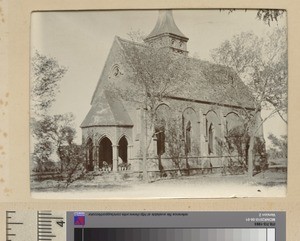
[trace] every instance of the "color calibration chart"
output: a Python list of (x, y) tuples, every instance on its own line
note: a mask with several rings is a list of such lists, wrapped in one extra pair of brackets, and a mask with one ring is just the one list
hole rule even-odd
[(285, 212), (177, 212), (111, 212), (89, 211), (58, 211), (56, 210), (24, 211), (6, 210), (5, 215), (6, 224), (3, 228), (6, 235), (6, 241), (113, 241), (286, 241), (286, 216)]
[(67, 241), (285, 241), (285, 212), (67, 212)]

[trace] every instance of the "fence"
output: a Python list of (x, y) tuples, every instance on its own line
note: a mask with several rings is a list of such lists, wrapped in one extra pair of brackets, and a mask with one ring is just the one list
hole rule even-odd
[[(240, 156), (190, 156), (186, 157), (182, 156), (177, 158), (163, 157), (160, 158), (160, 163), (164, 170), (159, 170), (159, 161), (158, 157), (147, 157), (147, 169), (148, 173), (159, 173), (163, 172), (167, 174), (173, 175), (174, 173), (179, 172), (182, 174), (204, 173), (223, 172), (227, 172), (231, 174), (240, 174), (244, 173), (247, 169), (245, 162), (245, 158)], [(136, 162), (142, 159), (138, 158), (135, 158), (130, 161)]]
[(50, 180), (58, 179), (62, 178), (62, 174), (60, 172), (56, 171), (54, 172), (32, 172), (30, 176), (31, 176), (32, 179), (37, 180), (45, 180), (52, 179)]

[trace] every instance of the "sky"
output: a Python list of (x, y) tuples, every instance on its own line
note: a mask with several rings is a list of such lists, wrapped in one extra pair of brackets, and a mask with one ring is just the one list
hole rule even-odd
[[(91, 99), (115, 36), (128, 39), (128, 33), (138, 30), (148, 35), (154, 27), (158, 16), (158, 10), (135, 10), (133, 11), (95, 11), (39, 12), (32, 13), (31, 20), (31, 52), (39, 51), (40, 53), (56, 59), (60, 65), (66, 66), (68, 70), (61, 82), (60, 89), (52, 109), (52, 114), (60, 114), (71, 112), (75, 114), (76, 118), (77, 135), (76, 142), (81, 144), (81, 131), (79, 127), (90, 107)], [(256, 10), (241, 10), (230, 13), (226, 11), (212, 10), (173, 10), (174, 20), (183, 34), (189, 38), (188, 49), (190, 56), (196, 56), (201, 59), (211, 61), (210, 54), (211, 50), (220, 46), (222, 42), (244, 31), (253, 31), (256, 35), (261, 36), (272, 29), (286, 25), (285, 17), (279, 19), (278, 23), (273, 23), (269, 26), (256, 18)], [(264, 124), (264, 134), (268, 147), (269, 143), (267, 137), (270, 132), (278, 136), (287, 133), (287, 125), (277, 117), (273, 117)], [(268, 112), (262, 112), (263, 117)]]

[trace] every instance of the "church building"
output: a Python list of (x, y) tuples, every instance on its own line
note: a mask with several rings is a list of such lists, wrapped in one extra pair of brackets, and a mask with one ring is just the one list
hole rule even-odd
[[(243, 125), (241, 113), (246, 110), (251, 114), (255, 109), (253, 97), (247, 87), (232, 69), (190, 57), (188, 53), (188, 44), (189, 38), (180, 31), (175, 22), (171, 10), (160, 10), (157, 22), (153, 30), (144, 40), (142, 44), (120, 38), (116, 36), (114, 40), (101, 75), (91, 100), (91, 107), (81, 125), (82, 131), (82, 143), (86, 151), (86, 165), (88, 170), (96, 170), (107, 168), (112, 171), (122, 171), (128, 169), (132, 171), (142, 171), (142, 144), (141, 146), (143, 128), (142, 107), (129, 101), (118, 98), (106, 88), (108, 83), (113, 82), (125, 85), (131, 75), (125, 67), (127, 61), (123, 54), (131, 46), (142, 46), (142, 48), (165, 48), (171, 50), (177, 55), (181, 55), (188, 59), (193, 77), (197, 79), (197, 89), (189, 86), (190, 90), (166, 97), (157, 107), (157, 113), (175, 113), (182, 121), (178, 131), (185, 145), (183, 156), (190, 158), (189, 168), (202, 168), (209, 162), (209, 166), (218, 168), (224, 166), (224, 158), (229, 155), (238, 156), (237, 152), (229, 153), (223, 150), (219, 140), (225, 140), (226, 133), (235, 128)], [(148, 171), (159, 171), (159, 161), (163, 163), (165, 169), (176, 168), (168, 154), (165, 133), (161, 131), (153, 131), (153, 135), (149, 134), (150, 143), (148, 148), (147, 167)], [(234, 80), (236, 84), (238, 93), (234, 93), (227, 83)], [(263, 130), (261, 125), (256, 136), (263, 140)], [(186, 164), (184, 160), (180, 165), (184, 169)], [(248, 146), (243, 146), (245, 154)]]

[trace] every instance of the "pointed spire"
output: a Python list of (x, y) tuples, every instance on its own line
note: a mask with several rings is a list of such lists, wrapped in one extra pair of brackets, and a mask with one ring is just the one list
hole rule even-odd
[(172, 10), (159, 10), (159, 14), (157, 22), (154, 28), (150, 34), (143, 40), (151, 46), (161, 48), (167, 48), (172, 50), (172, 51), (186, 55), (188, 54), (187, 47), (187, 43), (189, 39), (181, 32), (175, 23), (173, 17)]
[(146, 41), (151, 38), (155, 37), (159, 35), (166, 34), (170, 34), (175, 35), (186, 40), (187, 41), (188, 39), (179, 29), (176, 24), (173, 17), (172, 10), (159, 10), (159, 14), (157, 22), (154, 28), (150, 34), (145, 38), (145, 42)]

